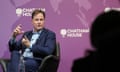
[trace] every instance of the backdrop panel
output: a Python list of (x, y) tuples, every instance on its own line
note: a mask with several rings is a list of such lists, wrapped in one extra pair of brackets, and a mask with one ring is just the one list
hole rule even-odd
[[(120, 4), (118, 0), (1, 0), (0, 3), (0, 58), (10, 58), (10, 53), (8, 49), (8, 45), (7, 44), (13, 30), (18, 24), (22, 24), (23, 30), (26, 31), (31, 29), (32, 28), (31, 21), (31, 12), (35, 9), (41, 9), (45, 10), (46, 14), (46, 24), (45, 22), (46, 27), (55, 32), (57, 37), (57, 41), (61, 42), (60, 43), (61, 60), (60, 63), (59, 67), (58, 72), (70, 72), (72, 63), (74, 59), (79, 58), (84, 56), (84, 53), (86, 49), (92, 49), (92, 48), (89, 41), (89, 32), (90, 26), (95, 17), (107, 7), (114, 8), (119, 8), (120, 6)], [(0, 72), (2, 72), (1, 70)]]

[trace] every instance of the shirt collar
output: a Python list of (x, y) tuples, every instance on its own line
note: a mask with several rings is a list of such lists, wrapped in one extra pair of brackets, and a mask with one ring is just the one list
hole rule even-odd
[(42, 29), (37, 32), (34, 31), (34, 28), (32, 32), (34, 34), (40, 34), (42, 31)]

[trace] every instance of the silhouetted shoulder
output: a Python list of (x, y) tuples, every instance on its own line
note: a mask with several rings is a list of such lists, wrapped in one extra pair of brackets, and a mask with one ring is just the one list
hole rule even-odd
[(97, 54), (93, 53), (85, 57), (77, 59), (73, 62), (72, 71), (73, 72), (96, 72), (98, 70), (96, 64), (97, 64), (96, 55)]

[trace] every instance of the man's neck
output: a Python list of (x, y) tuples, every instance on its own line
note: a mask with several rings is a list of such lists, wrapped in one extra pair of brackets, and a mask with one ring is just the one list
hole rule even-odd
[(33, 33), (38, 33), (42, 31), (44, 29), (41, 29), (37, 30), (33, 29)]

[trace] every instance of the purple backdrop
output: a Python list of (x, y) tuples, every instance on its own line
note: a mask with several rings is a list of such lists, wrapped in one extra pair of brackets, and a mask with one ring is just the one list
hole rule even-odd
[[(92, 48), (89, 41), (89, 30), (91, 23), (97, 15), (101, 12), (107, 7), (111, 7), (118, 8), (120, 5), (118, 0), (1, 0), (0, 5), (0, 46), (0, 58), (10, 58), (10, 54), (9, 52), (7, 43), (10, 38), (12, 32), (16, 25), (21, 24), (22, 24), (23, 28), (25, 31), (29, 30), (32, 28), (30, 14), (32, 10), (36, 8), (40, 8), (45, 9), (46, 15), (46, 28), (48, 28), (56, 33), (57, 37), (57, 41), (61, 42), (60, 43), (60, 46), (61, 58), (59, 67), (58, 72), (71, 72), (71, 68), (73, 60), (80, 57), (83, 57), (86, 49), (92, 49)], [(2, 72), (1, 69), (0, 72)]]

